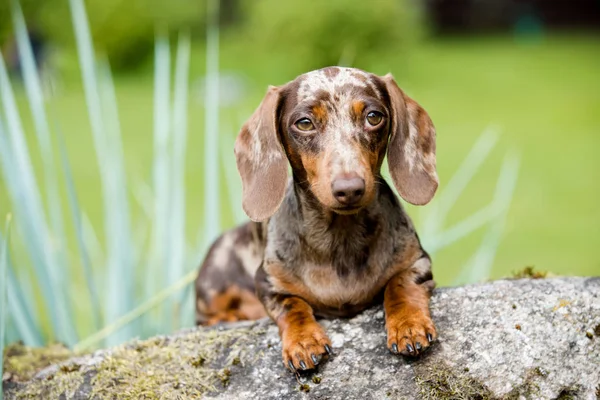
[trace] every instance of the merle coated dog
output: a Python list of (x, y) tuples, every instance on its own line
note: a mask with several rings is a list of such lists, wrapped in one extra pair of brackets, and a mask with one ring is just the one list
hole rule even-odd
[[(392, 352), (412, 356), (420, 354), (436, 339), (436, 330), (430, 316), (429, 299), (434, 286), (429, 255), (423, 250), (411, 221), (391, 188), (381, 176), (381, 168), (387, 151), (389, 170), (395, 187), (402, 198), (411, 204), (422, 205), (430, 201), (438, 186), (435, 151), (435, 130), (428, 113), (399, 88), (391, 75), (381, 77), (353, 68), (331, 67), (307, 73), (280, 87), (270, 87), (261, 104), (240, 131), (235, 144), (235, 155), (243, 186), (243, 208), (252, 221), (225, 233), (214, 243), (201, 268), (196, 283), (196, 321), (202, 325), (270, 316), (279, 328), (284, 364), (292, 370), (313, 368), (332, 350), (330, 340), (315, 317), (349, 317), (376, 303), (383, 303), (386, 317), (387, 345)], [(287, 178), (290, 165), (293, 177)]]

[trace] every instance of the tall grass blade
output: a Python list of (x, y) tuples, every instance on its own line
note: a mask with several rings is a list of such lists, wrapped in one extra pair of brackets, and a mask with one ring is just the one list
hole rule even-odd
[[(154, 157), (153, 164), (154, 214), (152, 219), (153, 223), (152, 250), (150, 265), (151, 272), (147, 276), (146, 291), (146, 298), (150, 297), (159, 290), (160, 284), (169, 274), (165, 271), (169, 268), (170, 250), (169, 228), (171, 213), (171, 197), (169, 181), (171, 175), (170, 148), (169, 134), (170, 128), (170, 52), (168, 37), (161, 33), (156, 36), (155, 55), (154, 96)], [(161, 321), (169, 319), (170, 310), (163, 309)]]
[(3, 174), (8, 185), (12, 203), (16, 209), (17, 220), (27, 238), (25, 244), (39, 280), (43, 297), (51, 317), (52, 331), (56, 334), (55, 338), (71, 346), (76, 340), (76, 336), (73, 321), (69, 316), (66, 294), (58, 281), (58, 266), (54, 257), (49, 231), (31, 162), (13, 92), (6, 70), (3, 58), (0, 55), (0, 96), (7, 122), (5, 133), (4, 123), (0, 119), (0, 152)]
[[(58, 186), (58, 181), (52, 148), (50, 131), (45, 109), (43, 92), (25, 22), (20, 5), (17, 0), (12, 0), (12, 17), (15, 28), (16, 40), (23, 71), (24, 82), (37, 136), (37, 140), (44, 168), (44, 176), (49, 212), (52, 228), (53, 249), (61, 265), (65, 265), (65, 258), (63, 242), (65, 238), (62, 211), (60, 205)], [(63, 290), (69, 286), (69, 276), (68, 271), (59, 269), (58, 281), (62, 284)]]
[[(86, 11), (82, 0), (69, 0), (77, 47), (79, 61), (85, 93), (86, 103), (96, 149), (97, 152), (104, 147), (102, 139), (104, 130), (101, 108), (101, 102), (96, 75), (94, 51)], [(100, 165), (101, 173), (103, 167)]]
[(492, 222), (485, 235), (479, 248), (467, 264), (455, 282), (455, 283), (476, 282), (489, 278), (495, 256), (501, 240), (507, 215), (509, 210), (518, 178), (519, 167), (520, 163), (519, 157), (514, 152), (506, 155), (502, 165), (496, 188), (493, 205), (499, 210), (497, 216)]
[[(87, 105), (102, 184), (107, 250), (108, 277), (107, 282), (109, 290), (106, 296), (105, 313), (106, 322), (114, 320), (132, 308), (131, 291), (131, 279), (127, 278), (132, 272), (131, 257), (127, 249), (130, 238), (128, 227), (129, 219), (124, 191), (124, 172), (118, 137), (118, 119), (110, 75), (106, 73), (106, 68), (100, 72), (105, 80), (104, 93), (100, 92), (91, 36), (83, 0), (69, 0), (70, 5)], [(131, 331), (127, 327), (108, 338), (108, 345), (114, 345), (131, 337)], [(105, 99), (104, 105), (107, 109), (103, 111), (102, 94)], [(106, 130), (105, 119), (110, 129)]]
[[(22, 288), (22, 284), (13, 269), (10, 256), (7, 252), (7, 280), (8, 310), (10, 315), (10, 319), (13, 323), (18, 336), (18, 340), (22, 340), (27, 346), (42, 346), (44, 342), (41, 336), (39, 326), (35, 321), (37, 320), (30, 298), (26, 296)], [(8, 242), (8, 234), (5, 239), (0, 231), (0, 243)]]
[[(106, 225), (105, 229), (110, 234), (107, 241), (109, 250), (108, 277), (109, 289), (106, 294), (119, 300), (120, 304), (113, 304), (115, 316), (119, 316), (131, 310), (134, 305), (134, 293), (135, 287), (133, 242), (130, 218), (124, 157), (122, 148), (120, 126), (116, 97), (112, 77), (108, 63), (104, 58), (99, 63), (98, 73), (102, 113), (105, 123), (105, 145), (103, 157), (108, 163), (106, 167), (107, 174), (104, 189), (110, 202), (111, 209), (109, 214), (105, 215)], [(129, 327), (109, 338), (109, 345), (121, 343), (133, 336), (133, 326)]]
[(80, 260), (90, 297), (91, 311), (94, 329), (99, 329), (102, 323), (101, 312), (102, 310), (100, 302), (96, 283), (88, 250), (85, 243), (83, 229), (80, 206), (78, 201), (71, 169), (67, 154), (63, 136), (57, 128), (57, 132), (59, 140), (60, 152), (67, 189), (69, 206), (74, 226)]
[(154, 308), (160, 305), (167, 299), (191, 284), (194, 280), (196, 276), (196, 271), (191, 271), (172, 285), (160, 291), (142, 304), (111, 323), (99, 331), (78, 343), (74, 347), (74, 351), (78, 352), (95, 347), (104, 340), (134, 321), (147, 313)]
[[(175, 69), (174, 102), (173, 106), (172, 143), (171, 209), (170, 228), (170, 263), (163, 265), (166, 270), (167, 284), (171, 285), (184, 275), (186, 252), (187, 248), (185, 218), (186, 211), (185, 194), (185, 153), (187, 140), (188, 112), (188, 88), (190, 53), (190, 34), (186, 32), (179, 35)], [(175, 310), (170, 302), (167, 302), (166, 311), (172, 311), (172, 315), (166, 323), (171, 329), (175, 329), (180, 318), (182, 300), (181, 295), (177, 300), (177, 304)]]
[[(148, 252), (145, 251), (152, 237), (153, 200), (152, 186), (141, 180), (136, 180), (132, 193), (136, 204), (141, 212), (140, 217), (133, 228), (133, 242), (136, 249), (134, 256), (134, 262), (135, 268), (138, 278), (136, 284), (136, 292), (139, 297), (145, 297), (145, 279), (139, 279), (140, 276), (144, 276), (149, 270)], [(139, 321), (143, 326), (144, 321), (143, 319)]]
[(219, 152), (219, 74), (219, 0), (207, 0), (207, 43), (206, 68), (205, 128), (204, 161), (204, 196), (205, 200), (204, 221), (204, 241), (208, 243), (216, 238), (220, 230), (220, 206), (219, 195), (220, 191), (219, 178), (219, 162), (218, 158)]
[[(428, 208), (426, 217), (422, 225), (422, 235), (425, 239), (435, 237), (437, 233), (444, 224), (448, 213), (460, 196), (480, 166), (485, 160), (490, 152), (494, 148), (499, 136), (499, 128), (491, 126), (486, 129), (482, 133), (463, 162), (447, 184), (442, 192), (438, 194), (435, 200)], [(426, 241), (426, 246), (431, 245)]]
[[(89, 252), (92, 265), (106, 265), (106, 256), (103, 250), (95, 230), (88, 215), (82, 209), (82, 224), (83, 236), (85, 245)], [(96, 276), (97, 284), (98, 288), (106, 287), (106, 282), (103, 275)]]
[(134, 186), (133, 195), (135, 199), (137, 204), (140, 208), (143, 213), (144, 217), (151, 221), (153, 213), (153, 194), (151, 185), (143, 181), (139, 180), (134, 182)]
[(233, 213), (234, 219), (236, 224), (240, 224), (248, 220), (248, 218), (241, 207), (242, 201), (242, 197), (240, 189), (240, 179), (236, 168), (236, 164), (233, 151), (234, 147), (234, 140), (232, 135), (228, 134), (229, 130), (227, 128), (224, 133), (220, 135), (221, 164), (224, 170), (225, 178), (229, 197), (230, 209)]
[(10, 222), (11, 218), (9, 213), (6, 219), (5, 229), (6, 233), (6, 240), (0, 240), (0, 400), (3, 398), (3, 391), (1, 386), (3, 373), (4, 346), (7, 327), (7, 290), (8, 268), (8, 242), (10, 238)]
[[(32, 346), (36, 347), (43, 346), (44, 342), (40, 332), (39, 324), (35, 323), (36, 315), (27, 300), (21, 288), (21, 285), (17, 277), (12, 270), (10, 258), (8, 260), (8, 276), (7, 280), (8, 288), (8, 309), (10, 313), (10, 317), (18, 334), (18, 338), (24, 342), (27, 346)], [(0, 242), (3, 240), (0, 236)]]
[(500, 211), (493, 200), (493, 202), (486, 206), (438, 235), (431, 240), (427, 249), (430, 255), (452, 244), (473, 232), (496, 218)]

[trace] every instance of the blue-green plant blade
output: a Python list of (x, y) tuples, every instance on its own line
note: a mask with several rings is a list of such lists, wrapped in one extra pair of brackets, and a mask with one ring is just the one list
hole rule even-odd
[(427, 248), (428, 254), (433, 255), (438, 251), (452, 244), (473, 232), (496, 218), (500, 211), (493, 200), (492, 203), (484, 207), (463, 220), (434, 237), (430, 239)]
[(431, 244), (426, 242), (430, 238), (435, 237), (437, 233), (444, 224), (448, 213), (460, 196), (477, 171), (497, 142), (499, 135), (499, 128), (491, 126), (484, 130), (476, 142), (467, 156), (442, 191), (438, 194), (433, 202), (422, 212), (427, 213), (421, 228), (421, 234), (427, 246)]
[[(171, 174), (170, 147), (171, 149), (170, 134), (170, 48), (167, 36), (163, 32), (156, 36), (155, 53), (154, 98), (154, 146), (153, 173), (153, 187), (154, 209), (152, 237), (151, 259), (149, 265), (150, 272), (146, 276), (146, 298), (150, 297), (159, 290), (161, 282), (169, 276), (165, 270), (169, 268), (170, 252), (169, 227), (172, 207), (170, 203), (171, 199), (170, 186), (169, 182)], [(147, 318), (146, 323), (151, 331), (157, 330), (156, 320), (152, 321)], [(171, 317), (168, 309), (163, 308), (160, 321), (164, 321)]]
[[(135, 289), (133, 242), (127, 190), (127, 183), (117, 104), (117, 100), (114, 90), (114, 85), (108, 62), (103, 58), (99, 64), (99, 76), (101, 101), (105, 130), (105, 153), (103, 158), (108, 160), (106, 183), (104, 188), (110, 201), (110, 214), (105, 216), (107, 223), (106, 229), (110, 236), (107, 242), (109, 251), (108, 276), (109, 289), (107, 294), (115, 299), (111, 306), (115, 316), (120, 316), (131, 310), (134, 306), (133, 294)], [(118, 344), (132, 337), (135, 326), (130, 325), (109, 338), (109, 345)]]
[[(186, 206), (185, 199), (185, 153), (187, 138), (188, 117), (187, 113), (188, 105), (188, 90), (190, 47), (190, 34), (186, 32), (179, 35), (175, 69), (175, 75), (172, 134), (172, 163), (171, 196), (170, 241), (170, 263), (164, 266), (167, 278), (167, 284), (173, 284), (184, 274), (187, 245), (185, 232), (186, 228), (185, 223)], [(165, 327), (176, 328), (180, 317), (182, 299), (180, 295), (176, 300), (175, 309), (169, 300), (165, 309), (172, 312), (168, 321), (164, 321)]]
[(103, 148), (103, 143), (99, 143), (104, 131), (101, 108), (101, 102), (96, 75), (94, 51), (86, 11), (82, 0), (69, 0), (77, 47), (79, 61), (85, 93), (86, 103), (87, 108), (95, 144), (96, 150)]
[(499, 211), (496, 218), (492, 221), (484, 237), (480, 246), (463, 269), (455, 283), (468, 283), (477, 282), (489, 278), (493, 264), (494, 259), (501, 240), (507, 215), (509, 210), (518, 178), (520, 159), (513, 151), (505, 156), (498, 180), (494, 197), (494, 205)]
[[(84, 5), (82, 0), (69, 0), (87, 105), (102, 184), (107, 250), (107, 288), (105, 310), (105, 318), (107, 322), (115, 320), (132, 308), (132, 281), (131, 276), (133, 268), (131, 255), (128, 249), (130, 238), (129, 219), (125, 186), (125, 174), (118, 128), (119, 124), (113, 87), (108, 67), (97, 72), (90, 31)], [(131, 337), (130, 327), (127, 327), (107, 339), (109, 345), (117, 344)], [(102, 85), (98, 81), (98, 75), (103, 78)]]
[(195, 271), (191, 271), (177, 281), (173, 284), (161, 290), (137, 307), (106, 326), (104, 328), (78, 343), (74, 348), (76, 352), (81, 351), (95, 347), (104, 339), (114, 334), (114, 332), (121, 330), (129, 324), (163, 303), (167, 299), (191, 284), (195, 278)]
[[(149, 270), (148, 266), (150, 262), (149, 252), (145, 250), (152, 237), (153, 198), (152, 186), (143, 181), (137, 180), (132, 191), (136, 204), (141, 211), (141, 217), (137, 220), (133, 230), (133, 234), (136, 250), (134, 253), (134, 260), (133, 265), (135, 265), (137, 273), (144, 277)], [(138, 279), (136, 293), (145, 295), (146, 288), (144, 287), (146, 283), (144, 279)]]
[[(106, 265), (106, 256), (93, 226), (88, 215), (82, 209), (82, 227), (83, 237), (85, 245), (88, 250), (92, 264), (93, 265)], [(97, 287), (100, 288), (106, 287), (106, 282), (102, 274), (96, 275), (97, 283)]]
[[(51, 135), (44, 105), (44, 97), (32, 50), (20, 4), (17, 0), (12, 0), (12, 16), (15, 29), (17, 46), (22, 64), (24, 82), (37, 136), (37, 140), (44, 168), (44, 177), (46, 189), (46, 195), (49, 207), (49, 215), (51, 223), (53, 236), (52, 236), (59, 264), (65, 265), (65, 258), (62, 244), (65, 238), (62, 211), (60, 205), (58, 186), (58, 181), (52, 148)], [(69, 286), (69, 275), (67, 269), (63, 268), (58, 271), (58, 280), (63, 286), (63, 290)]]
[(5, 130), (4, 122), (0, 120), (0, 154), (3, 172), (16, 213), (17, 220), (22, 228), (27, 239), (25, 243), (28, 250), (28, 255), (32, 260), (46, 305), (51, 316), (52, 330), (58, 339), (70, 346), (77, 340), (73, 322), (69, 315), (65, 291), (61, 290), (58, 280), (60, 266), (56, 262), (52, 240), (50, 235), (30, 158), (12, 88), (6, 70), (3, 58), (0, 55), (0, 98), (2, 102), (7, 122)]
[(101, 316), (101, 306), (95, 279), (89, 254), (84, 240), (80, 206), (78, 201), (71, 169), (63, 138), (59, 129), (56, 130), (59, 138), (60, 152), (67, 189), (69, 205), (74, 226), (80, 260), (90, 297), (91, 312), (94, 325), (94, 329), (100, 329), (102, 321)]
[(205, 201), (204, 218), (204, 240), (209, 242), (215, 239), (220, 231), (220, 205), (219, 162), (218, 158), (219, 154), (219, 75), (219, 0), (207, 0), (207, 32), (206, 77), (205, 117), (204, 164), (204, 197)]
[[(27, 346), (42, 346), (44, 343), (39, 329), (39, 325), (35, 322), (37, 318), (33, 311), (32, 304), (25, 295), (22, 289), (22, 283), (18, 278), (13, 270), (10, 256), (7, 252), (7, 281), (8, 309), (10, 318), (18, 335), (18, 339), (23, 341)], [(0, 232), (0, 243), (8, 242), (8, 238), (4, 238)]]
[(134, 182), (134, 186), (133, 195), (144, 216), (149, 220), (153, 219), (152, 218), (153, 210), (153, 194), (151, 185), (143, 181), (139, 180)]
[[(232, 211), (236, 224), (240, 224), (248, 219), (241, 206), (242, 202), (241, 183), (236, 167), (236, 163), (233, 150), (234, 148), (234, 142), (233, 135), (225, 133), (220, 135), (221, 143), (220, 142), (221, 156), (221, 164), (223, 168), (226, 181), (229, 198), (230, 208)], [(229, 132), (228, 128), (225, 132)]]
[(349, 43), (344, 46), (337, 65), (344, 67), (352, 67), (355, 59), (356, 57), (356, 48), (354, 44), (353, 43)]
[[(5, 337), (7, 329), (7, 292), (8, 270), (8, 243), (10, 236), (10, 214), (6, 220), (6, 240), (0, 239), (0, 385), (1, 387), (3, 372), (3, 366)], [(3, 391), (0, 386), (0, 400), (3, 398)]]
[(34, 322), (35, 315), (32, 309), (28, 307), (27, 302), (23, 293), (20, 288), (19, 281), (11, 269), (9, 261), (8, 276), (8, 304), (11, 318), (18, 333), (19, 340), (21, 340), (28, 346), (40, 347), (44, 345), (43, 339), (40, 333), (39, 325)]

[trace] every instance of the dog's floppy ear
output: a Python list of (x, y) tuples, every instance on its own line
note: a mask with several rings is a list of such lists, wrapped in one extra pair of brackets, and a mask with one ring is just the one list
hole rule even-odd
[(390, 138), (388, 146), (388, 165), (395, 186), (402, 198), (411, 204), (424, 205), (432, 199), (438, 186), (438, 178), (436, 170), (436, 157), (435, 128), (427, 112), (417, 103), (406, 95), (397, 85), (391, 73), (383, 77), (389, 96), (392, 109), (392, 119), (390, 129)]
[(257, 109), (250, 118), (243, 126), (235, 142), (235, 155), (238, 170), (242, 179), (243, 193), (243, 209), (250, 218), (255, 221), (262, 221), (274, 214), (279, 207), (284, 197), (287, 181), (287, 159), (280, 143), (277, 131), (277, 111), (280, 100), (280, 88), (270, 86), (265, 97)]

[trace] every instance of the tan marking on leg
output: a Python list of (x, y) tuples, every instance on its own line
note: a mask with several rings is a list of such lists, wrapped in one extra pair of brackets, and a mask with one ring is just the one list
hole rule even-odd
[(245, 289), (241, 289), (237, 285), (233, 285), (224, 292), (215, 296), (212, 300), (206, 312), (206, 325), (213, 325), (222, 322), (231, 322), (243, 320), (256, 320), (267, 316), (266, 312), (262, 304), (258, 299), (255, 294)]
[(437, 336), (436, 330), (430, 316), (429, 303), (430, 292), (424, 287), (413, 282), (409, 273), (394, 275), (386, 287), (384, 298), (384, 307), (386, 315), (387, 343), (389, 349), (393, 352), (398, 352), (404, 355), (416, 356), (425, 350)]

